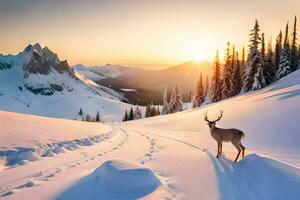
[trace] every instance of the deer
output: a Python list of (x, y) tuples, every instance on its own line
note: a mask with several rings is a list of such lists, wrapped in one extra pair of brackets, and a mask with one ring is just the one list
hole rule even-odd
[(204, 113), (204, 119), (207, 123), (209, 127), (212, 138), (217, 142), (217, 145), (218, 149), (216, 158), (220, 158), (218, 157), (221, 156), (222, 152), (222, 143), (225, 142), (231, 142), (234, 147), (238, 150), (238, 153), (236, 157), (234, 162), (238, 162), (237, 161), (242, 150), (242, 158), (244, 157), (245, 149), (241, 142), (242, 138), (244, 138), (245, 135), (243, 131), (233, 128), (229, 129), (225, 129), (216, 127), (216, 122), (220, 121), (223, 115), (223, 110), (220, 110), (220, 113), (216, 120), (212, 121), (208, 119), (207, 112)]

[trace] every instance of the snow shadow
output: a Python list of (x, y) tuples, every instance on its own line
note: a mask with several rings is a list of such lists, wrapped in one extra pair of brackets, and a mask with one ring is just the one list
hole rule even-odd
[(282, 199), (289, 200), (300, 199), (300, 169), (288, 164), (279, 161), (264, 157), (261, 157), (255, 154), (251, 154), (247, 156), (238, 163), (233, 162), (224, 157), (218, 159), (210, 152), (206, 150), (206, 152), (211, 160), (215, 169), (221, 200), (229, 199), (234, 200), (240, 200), (238, 199), (249, 200), (263, 199), (282, 200)]
[(83, 178), (60, 194), (59, 196), (54, 199), (59, 200), (64, 200), (87, 199), (91, 200), (96, 199), (123, 200), (128, 200), (139, 199), (150, 194), (160, 187), (160, 182), (150, 170), (146, 168), (140, 168), (122, 161), (116, 160), (109, 160), (104, 163), (92, 173)]

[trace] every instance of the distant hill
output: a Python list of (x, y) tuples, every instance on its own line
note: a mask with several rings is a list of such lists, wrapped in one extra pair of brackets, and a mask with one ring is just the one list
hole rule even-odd
[[(188, 100), (189, 98), (190, 92), (194, 90), (196, 82), (201, 72), (203, 75), (203, 80), (207, 76), (211, 77), (212, 68), (212, 64), (208, 62), (199, 62), (189, 61), (176, 66), (165, 69), (153, 71), (148, 71), (144, 70), (135, 72), (136, 73), (125, 74), (115, 77), (108, 77), (95, 82), (100, 84), (111, 88), (117, 91), (123, 92), (125, 96), (131, 103), (136, 103), (143, 104), (150, 103), (151, 99), (156, 103), (161, 103), (163, 91), (166, 87), (171, 92), (173, 85), (177, 83), (185, 99)], [(134, 89), (129, 91), (124, 93), (124, 89)]]

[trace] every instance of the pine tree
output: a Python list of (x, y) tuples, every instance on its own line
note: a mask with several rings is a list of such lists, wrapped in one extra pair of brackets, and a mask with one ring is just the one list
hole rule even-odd
[(214, 63), (215, 67), (212, 78), (210, 92), (210, 100), (213, 102), (217, 102), (221, 100), (222, 94), (221, 90), (222, 85), (221, 74), (220, 63), (219, 56), (219, 52), (217, 49)]
[(78, 114), (81, 116), (83, 115), (83, 112), (81, 107), (80, 110)]
[(127, 110), (125, 110), (125, 114), (123, 120), (124, 121), (128, 121), (128, 114)]
[(266, 85), (270, 83), (269, 80), (271, 80), (270, 76), (270, 72), (268, 67), (269, 67), (266, 60), (266, 55), (265, 40), (264, 33), (262, 33), (261, 36), (261, 60), (263, 71), (263, 75), (265, 79)]
[(134, 117), (134, 113), (132, 107), (130, 109), (128, 120), (134, 120), (135, 118)]
[(145, 114), (145, 118), (151, 117), (151, 109), (150, 104), (147, 104)]
[(243, 77), (245, 70), (245, 63), (246, 65), (245, 60), (245, 47), (243, 47), (242, 52), (242, 59), (240, 64), (242, 65), (240, 67), (241, 75)]
[(206, 97), (208, 95), (209, 91), (209, 79), (207, 74), (206, 76), (205, 87), (204, 96)]
[(291, 54), (291, 59), (292, 69), (293, 71), (297, 69), (299, 64), (299, 58), (297, 54), (297, 17), (295, 16), (294, 20), (294, 24), (292, 36)]
[(288, 33), (288, 24), (287, 22), (285, 34), (284, 47), (281, 53), (280, 57), (280, 61), (279, 68), (276, 74), (277, 79), (279, 79), (287, 75), (292, 72), (292, 71), (291, 52), (289, 44)]
[(150, 116), (153, 117), (151, 116), (156, 116), (157, 115), (157, 111), (155, 105), (154, 107), (153, 103), (152, 101), (150, 108)]
[(192, 101), (192, 107), (195, 108), (200, 107), (204, 100), (203, 82), (202, 78), (202, 74), (200, 72), (199, 78), (197, 82), (195, 91)]
[(100, 120), (101, 122), (99, 113), (98, 111), (95, 118), (95, 122), (100, 122)]
[(162, 115), (169, 114), (170, 113), (170, 109), (168, 100), (167, 87), (164, 92), (163, 98), (163, 102)]
[(184, 110), (183, 109), (183, 106), (182, 97), (179, 91), (178, 86), (176, 83), (175, 86), (174, 86), (170, 101), (170, 112), (173, 113), (180, 111)]
[(138, 106), (137, 105), (134, 113), (134, 118), (137, 119), (141, 119), (142, 117), (142, 113)]
[(275, 79), (276, 71), (275, 67), (274, 58), (273, 60), (274, 54), (272, 48), (272, 40), (270, 40), (268, 44), (268, 51), (266, 55), (266, 62), (265, 60), (266, 67), (267, 68), (263, 69), (267, 71), (267, 73), (265, 73), (265, 76), (266, 84), (268, 84), (272, 83)]
[(91, 118), (89, 114), (87, 114), (86, 117), (85, 121), (90, 122), (91, 120)]
[(246, 92), (260, 89), (264, 87), (266, 83), (264, 78), (263, 69), (260, 52), (259, 53), (258, 47), (261, 42), (260, 31), (259, 25), (257, 20), (255, 20), (255, 24), (253, 29), (250, 32), (250, 48), (248, 56), (246, 68), (245, 73), (243, 79), (243, 86), (242, 91)]
[(280, 57), (282, 50), (282, 33), (281, 30), (278, 36), (277, 35), (276, 42), (274, 56), (274, 62), (273, 60), (274, 66), (274, 70), (277, 72), (279, 68), (280, 61)]
[(235, 59), (234, 64), (233, 81), (233, 94), (236, 95), (240, 93), (242, 86), (241, 74), (240, 69), (240, 64), (239, 55), (237, 51), (236, 53), (236, 61)]
[(230, 48), (230, 44), (228, 41), (227, 45), (225, 59), (224, 59), (225, 61), (223, 73), (223, 78), (222, 93), (222, 97), (224, 98), (228, 98), (232, 96), (233, 96), (232, 91), (232, 77), (233, 73), (232, 66), (232, 57)]
[(160, 107), (158, 105), (156, 111), (157, 115), (160, 115), (161, 114), (160, 109)]

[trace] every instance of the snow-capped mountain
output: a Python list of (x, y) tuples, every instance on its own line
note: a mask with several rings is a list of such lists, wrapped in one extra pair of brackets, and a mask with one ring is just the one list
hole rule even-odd
[(56, 117), (81, 119), (84, 116), (78, 116), (79, 109), (82, 108), (85, 114), (95, 115), (96, 112), (100, 112), (104, 118), (111, 120), (119, 120), (125, 109), (129, 105), (119, 102), (125, 99), (122, 94), (103, 86), (99, 85), (83, 76), (75, 71), (69, 66), (67, 61), (61, 61), (56, 54), (46, 47), (42, 48), (39, 43), (34, 45), (28, 45), (24, 50), (16, 55), (0, 55), (0, 108), (3, 110), (42, 115)]
[(126, 75), (133, 74), (137, 72), (143, 71), (143, 70), (136, 68), (126, 66), (111, 64), (107, 64), (103, 66), (87, 66), (82, 64), (78, 64), (73, 66), (73, 69), (77, 72), (85, 76), (93, 81), (98, 81), (107, 78), (115, 78), (121, 75)]

